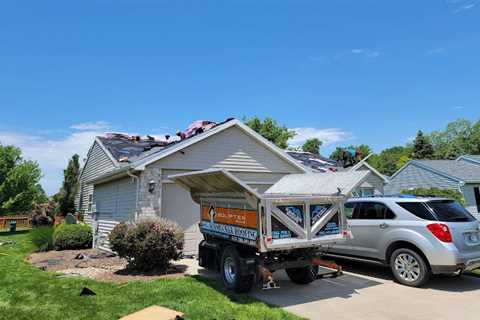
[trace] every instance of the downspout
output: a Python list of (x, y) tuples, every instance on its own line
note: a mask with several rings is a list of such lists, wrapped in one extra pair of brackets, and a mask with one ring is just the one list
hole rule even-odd
[(132, 178), (136, 181), (136, 185), (135, 204), (135, 209), (134, 218), (134, 222), (138, 221), (138, 206), (139, 188), (139, 177), (131, 172), (130, 169), (126, 171), (126, 174)]

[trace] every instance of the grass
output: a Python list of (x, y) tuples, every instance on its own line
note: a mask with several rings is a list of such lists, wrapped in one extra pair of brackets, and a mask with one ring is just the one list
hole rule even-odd
[(480, 276), (480, 269), (475, 269), (477, 270), (474, 270), (471, 272), (478, 276)]
[[(191, 277), (172, 280), (156, 280), (148, 283), (142, 282), (132, 282), (126, 285), (103, 283), (84, 278), (59, 278), (58, 274), (42, 271), (30, 265), (25, 258), (33, 249), (28, 232), (20, 232), (14, 235), (0, 232), (0, 240), (13, 240), (16, 244), (0, 246), (0, 319), (88, 319), (115, 319), (152, 305), (160, 305), (183, 312), (186, 319), (301, 319), (276, 307), (267, 305), (246, 295), (227, 296), (221, 285), (214, 281)], [(83, 287), (88, 287), (98, 294), (95, 296), (80, 297), (79, 294)]]

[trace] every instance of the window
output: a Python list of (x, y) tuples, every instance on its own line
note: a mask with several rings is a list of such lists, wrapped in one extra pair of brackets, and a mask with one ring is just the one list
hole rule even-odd
[(87, 212), (91, 213), (92, 212), (93, 198), (93, 194), (89, 194), (88, 199), (88, 207)]
[(360, 188), (359, 193), (360, 197), (373, 197), (374, 195), (374, 189), (372, 188)]
[(392, 219), (396, 218), (394, 214), (388, 207), (381, 203), (375, 202), (365, 202), (358, 204), (355, 207), (353, 212), (352, 219), (373, 220)]
[(476, 202), (477, 210), (478, 213), (480, 213), (480, 187), (474, 187), (474, 194)]
[(408, 211), (419, 218), (426, 220), (432, 221), (436, 221), (436, 219), (433, 215), (423, 203), (417, 202), (398, 202), (397, 204), (404, 209)]
[(353, 215), (353, 213), (356, 203), (348, 202), (350, 203), (345, 203), (344, 208), (344, 212), (347, 218), (347, 219), (351, 219)]
[(475, 221), (475, 218), (465, 209), (459, 204), (455, 201), (451, 200), (433, 200), (435, 201), (430, 201), (425, 204), (433, 210), (439, 221), (446, 222), (470, 222)]

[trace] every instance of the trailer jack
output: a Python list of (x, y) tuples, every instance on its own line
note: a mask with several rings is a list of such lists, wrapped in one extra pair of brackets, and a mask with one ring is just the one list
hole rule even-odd
[(273, 289), (279, 288), (278, 282), (273, 278), (273, 273), (269, 270), (263, 266), (259, 265), (259, 272), (261, 284), (261, 288), (264, 290)]

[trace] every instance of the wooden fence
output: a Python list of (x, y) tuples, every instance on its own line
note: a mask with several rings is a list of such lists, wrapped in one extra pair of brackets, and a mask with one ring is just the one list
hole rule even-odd
[(32, 220), (30, 216), (2, 216), (4, 217), (0, 217), (0, 229), (9, 229), (10, 227), (10, 222), (12, 221), (16, 221), (17, 225), (17, 229), (20, 228), (31, 228), (32, 226)]

